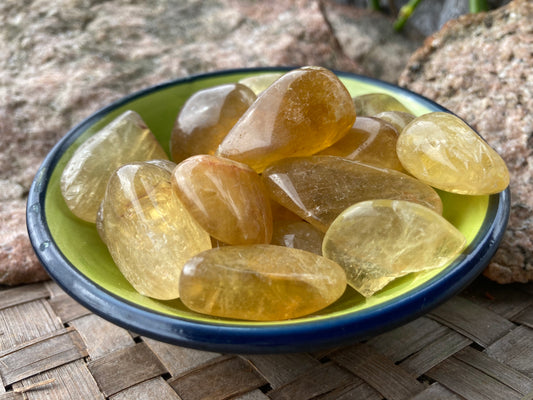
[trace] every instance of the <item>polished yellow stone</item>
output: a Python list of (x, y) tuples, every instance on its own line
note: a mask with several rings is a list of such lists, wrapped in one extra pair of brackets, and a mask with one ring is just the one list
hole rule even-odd
[(97, 212), (104, 195), (108, 179), (114, 170), (125, 163), (155, 159), (168, 159), (167, 155), (152, 133), (138, 114), (132, 111), (126, 111), (80, 145), (74, 153), (62, 172), (60, 183), (61, 193), (68, 207), (74, 215), (86, 221), (95, 223)]
[(346, 277), (343, 269), (336, 263), (323, 257), (301, 250), (266, 244), (264, 245), (230, 246), (209, 250), (194, 257), (184, 266), (180, 280), (180, 293), (182, 302), (193, 311), (220, 317), (259, 321), (282, 320), (300, 317), (320, 310), (336, 301), (343, 293), (346, 287)]
[(179, 277), (184, 263), (194, 255), (211, 248), (210, 236), (192, 217), (174, 194), (171, 185), (171, 173), (164, 167), (148, 163), (131, 163), (123, 166), (116, 170), (109, 179), (101, 209), (101, 235), (115, 263), (124, 276), (137, 291), (143, 295), (164, 300), (173, 299), (179, 297)]
[(191, 214), (208, 233), (216, 239), (227, 244), (242, 244), (269, 243), (272, 235), (272, 216), (269, 196), (259, 175), (247, 165), (227, 159), (210, 155), (197, 155), (182, 161), (175, 169), (172, 176), (172, 183), (174, 191)]
[(269, 164), (284, 157), (310, 155), (330, 146), (346, 134), (355, 121), (355, 112), (353, 102), (345, 86), (331, 71), (318, 67), (306, 67), (287, 72), (262, 93), (228, 134), (220, 145), (216, 154), (250, 165), (256, 172), (261, 172)]
[(510, 176), (504, 160), (462, 120), (452, 114), (443, 112), (434, 112), (418, 117), (405, 127), (398, 140), (397, 147), (398, 156), (404, 167), (408, 172), (420, 180), (438, 189), (455, 193), (470, 195), (486, 195), (500, 192), (509, 185)]
[(405, 126), (412, 121), (415, 117), (413, 114), (405, 112), (397, 111), (385, 111), (375, 115), (375, 118), (378, 118), (393, 126), (397, 131), (399, 133), (401, 133)]
[(268, 88), (268, 87), (284, 74), (278, 73), (273, 72), (271, 73), (265, 73), (257, 75), (247, 77), (240, 80), (238, 82), (248, 87), (257, 95), (258, 95)]
[(355, 203), (366, 200), (381, 199), (406, 200), (419, 203), (432, 209), (438, 213), (442, 213), (442, 201), (434, 189), (412, 177), (394, 170), (379, 168), (334, 156), (310, 156), (289, 158), (276, 162), (264, 171), (263, 178), (272, 198), (321, 230), (325, 232), (336, 217), (345, 209)]
[(399, 111), (408, 113), (412, 112), (393, 96), (383, 93), (368, 93), (370, 94), (361, 95), (353, 98), (354, 105), (358, 116), (375, 116), (375, 115), (385, 111)]
[(373, 200), (355, 204), (340, 214), (331, 225), (324, 238), (323, 247), (324, 256), (337, 262), (344, 268), (349, 285), (368, 298), (393, 280), (409, 273), (444, 267), (456, 258), (465, 247), (466, 240), (462, 233), (441, 216), (428, 208), (415, 203), (393, 200)]
[(318, 255), (322, 255), (322, 242), (324, 237), (324, 233), (305, 221), (292, 221), (283, 220), (279, 221), (275, 221), (274, 226), (271, 244), (304, 250)]
[(171, 135), (170, 144), (172, 161), (179, 162), (193, 155), (202, 154), (214, 154), (217, 148), (227, 134), (256, 98), (252, 90), (246, 86), (238, 84), (223, 84), (200, 90), (192, 95), (182, 107), (176, 119)]
[(404, 171), (396, 153), (396, 144), (398, 136), (397, 130), (391, 125), (379, 119), (371, 117), (358, 117), (350, 130), (344, 137), (334, 144), (316, 155), (332, 155), (346, 158), (350, 160), (372, 165), (379, 167), (392, 169), (400, 171)]

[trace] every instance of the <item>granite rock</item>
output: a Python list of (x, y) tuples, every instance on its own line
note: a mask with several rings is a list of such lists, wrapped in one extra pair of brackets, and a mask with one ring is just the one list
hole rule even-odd
[(485, 272), (486, 277), (501, 283), (533, 281), (533, 113), (533, 36), (533, 3), (529, 0), (515, 0), (505, 6), (492, 12), (464, 16), (449, 22), (438, 32), (428, 38), (423, 46), (413, 54), (399, 80), (399, 84), (434, 100), (455, 113), (476, 129), (505, 160), (511, 173), (511, 213), (508, 227), (500, 246)]
[[(380, 70), (363, 68), (365, 54), (355, 56), (348, 43), (339, 40), (336, 35), (340, 28), (335, 24), (338, 4), (315, 0), (299, 0), (264, 2), (248, 0), (156, 0), (148, 3), (131, 0), (59, 0), (52, 2), (41, 0), (23, 1), (8, 0), (0, 2), (0, 200), (5, 211), (1, 218), (17, 228), (17, 236), (3, 232), (0, 238), (0, 258), (12, 260), (16, 248), (17, 257), (32, 259), (30, 265), (39, 265), (28, 242), (23, 215), (25, 198), (39, 165), (55, 143), (71, 128), (95, 111), (127, 94), (145, 87), (183, 76), (222, 69), (278, 65), (320, 65), (328, 68), (368, 74), (380, 78)], [(43, 275), (27, 268), (17, 279), (0, 279), (0, 283), (31, 281)], [(2, 262), (2, 268), (17, 268), (17, 261)], [(401, 68), (397, 68), (396, 76), (386, 79), (397, 79)]]

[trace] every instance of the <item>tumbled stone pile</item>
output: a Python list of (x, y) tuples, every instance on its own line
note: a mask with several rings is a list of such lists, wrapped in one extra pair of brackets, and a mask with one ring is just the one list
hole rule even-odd
[[(147, 86), (187, 75), (221, 69), (274, 65), (320, 65), (328, 68), (361, 73), (396, 83), (413, 51), (421, 45), (423, 39), (409, 31), (399, 34), (393, 31), (391, 17), (332, 1), (306, 0), (255, 2), (244, 0), (171, 1), (159, 0), (144, 3), (127, 0), (60, 0), (52, 2), (7, 0), (0, 2), (0, 163), (0, 283), (11, 285), (45, 279), (46, 275), (34, 255), (27, 237), (25, 223), (25, 197), (40, 163), (51, 148), (69, 129), (98, 109), (127, 94)], [(530, 118), (520, 113), (531, 109), (531, 56), (525, 49), (531, 42), (531, 30), (527, 31), (531, 5), (527, 0), (515, 0), (507, 10), (461, 20), (434, 37), (412, 60), (401, 82), (451, 108), (477, 127), (506, 158), (517, 177), (528, 183), (528, 167), (519, 163), (531, 156), (524, 139), (531, 130)], [(525, 210), (515, 216), (503, 248), (490, 268), (531, 268), (531, 205), (522, 189), (515, 188), (515, 211)], [(458, 68), (454, 74), (439, 70), (437, 55), (456, 45), (458, 52), (450, 51), (450, 67)], [(472, 63), (473, 57), (483, 60), (496, 55), (499, 65), (490, 71), (490, 61)], [(515, 280), (533, 279), (530, 273), (512, 275)], [(457, 75), (458, 81), (445, 87), (443, 82)], [(476, 65), (481, 66), (481, 78), (477, 77)], [(527, 81), (521, 79), (518, 71), (524, 71)], [(497, 128), (486, 128), (490, 119)]]

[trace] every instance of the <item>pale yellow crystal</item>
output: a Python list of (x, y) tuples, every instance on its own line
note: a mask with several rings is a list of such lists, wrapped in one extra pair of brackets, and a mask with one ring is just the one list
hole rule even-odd
[(305, 67), (287, 72), (262, 93), (230, 131), (218, 148), (216, 155), (229, 158), (249, 165), (258, 172), (262, 172), (266, 166), (275, 161), (287, 157), (311, 155), (331, 145), (344, 136), (353, 124), (356, 118), (353, 102), (347, 89), (334, 73), (326, 69), (318, 67)]
[(292, 211), (324, 232), (338, 215), (348, 207), (357, 202), (381, 198), (405, 200), (417, 202), (434, 210), (438, 213), (442, 213), (442, 201), (434, 189), (412, 177), (394, 170), (379, 168), (334, 156), (313, 156), (309, 157), (294, 157), (278, 161), (264, 171), (263, 178), (272, 198), (277, 202)]
[(86, 221), (95, 223), (97, 212), (104, 195), (108, 179), (115, 169), (124, 164), (136, 161), (144, 161), (154, 159), (168, 159), (167, 155), (152, 133), (138, 114), (132, 111), (126, 111), (88, 139), (79, 146), (63, 170), (60, 182), (61, 192), (69, 209), (78, 217)]
[(365, 296), (370, 296), (398, 277), (414, 272), (444, 267), (456, 258), (465, 247), (466, 240), (463, 234), (440, 215), (418, 204), (405, 201), (381, 200), (373, 200), (355, 204), (344, 211), (331, 225), (324, 238), (323, 247), (324, 256), (335, 261), (345, 269), (349, 285)]
[(268, 88), (268, 87), (284, 74), (282, 73), (271, 73), (267, 73), (251, 76), (242, 79), (238, 82), (248, 87), (257, 95), (258, 95)]
[(318, 255), (322, 255), (322, 242), (325, 234), (307, 222), (301, 220), (299, 221), (293, 221), (281, 220), (275, 222), (271, 244), (304, 250)]
[(188, 259), (202, 251), (211, 248), (210, 237), (190, 215), (173, 192), (170, 180), (171, 174), (166, 168), (148, 163), (131, 163), (123, 166), (116, 170), (109, 179), (101, 210), (101, 235), (115, 263), (124, 276), (138, 292), (146, 296), (166, 300), (179, 297), (179, 278), (183, 265)]
[(182, 107), (176, 119), (171, 135), (170, 144), (172, 160), (178, 163), (191, 156), (199, 154), (214, 154), (219, 145), (227, 134), (243, 114), (255, 100), (256, 96), (251, 89), (246, 86), (238, 84), (223, 84), (200, 90), (192, 95)]
[(399, 159), (406, 170), (421, 181), (441, 190), (462, 194), (473, 195), (486, 195), (500, 192), (508, 186), (510, 178), (508, 170), (503, 159), (461, 119), (449, 113), (441, 112), (434, 112), (416, 118), (404, 128), (397, 142), (397, 151)]
[(272, 217), (269, 196), (259, 175), (247, 165), (223, 158), (210, 155), (197, 155), (183, 161), (174, 169), (172, 177), (172, 185), (175, 192), (189, 212), (208, 233), (216, 239), (227, 244), (242, 244), (269, 243), (272, 236)]
[(397, 130), (391, 125), (379, 119), (371, 117), (357, 117), (355, 123), (346, 135), (334, 144), (316, 155), (332, 155), (342, 157), (351, 160), (384, 168), (394, 169), (403, 172), (404, 170), (396, 154), (396, 146), (398, 135)]
[(405, 112), (397, 111), (385, 111), (375, 115), (375, 118), (378, 118), (392, 125), (396, 129), (398, 133), (401, 133), (405, 126), (411, 122), (415, 117), (413, 114)]
[(290, 319), (306, 315), (320, 310), (337, 300), (343, 293), (346, 287), (346, 277), (342, 268), (334, 262), (323, 257), (301, 250), (266, 244), (264, 245), (232, 246), (222, 247), (206, 251), (192, 258), (184, 266), (180, 280), (180, 291), (182, 303), (196, 312), (220, 317), (261, 321)]
[(393, 96), (383, 93), (368, 93), (370, 94), (361, 95), (353, 98), (354, 103), (357, 115), (360, 116), (375, 116), (375, 115), (385, 111), (397, 111), (409, 113), (412, 112)]

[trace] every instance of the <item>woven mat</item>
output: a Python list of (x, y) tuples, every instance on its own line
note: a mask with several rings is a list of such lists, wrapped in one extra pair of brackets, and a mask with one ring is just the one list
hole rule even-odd
[(56, 284), (49, 282), (0, 290), (0, 399), (153, 399), (212, 400), (233, 398), (243, 400), (289, 399), (318, 399), (323, 400), (372, 399), (433, 399), (533, 399), (533, 284), (498, 285), (480, 277), (466, 290), (427, 315), (372, 339), (345, 347), (312, 353), (272, 355), (234, 355), (210, 353), (166, 344), (133, 334), (108, 322), (86, 310), (64, 293)]

